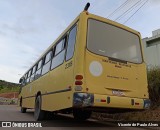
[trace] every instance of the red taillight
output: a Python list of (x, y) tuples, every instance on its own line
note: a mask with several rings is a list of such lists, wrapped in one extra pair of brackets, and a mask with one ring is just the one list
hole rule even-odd
[(82, 85), (84, 83), (81, 81), (75, 81), (75, 85)]
[(82, 80), (83, 78), (83, 76), (81, 75), (76, 75), (75, 79), (78, 80)]

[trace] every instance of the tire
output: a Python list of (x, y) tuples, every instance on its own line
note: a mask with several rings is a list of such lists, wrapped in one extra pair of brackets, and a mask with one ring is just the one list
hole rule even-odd
[(56, 113), (47, 111), (45, 111), (45, 119), (47, 120), (51, 120), (55, 118), (56, 117)]
[(22, 107), (22, 99), (21, 97), (20, 103), (21, 111), (20, 109), (21, 113), (26, 113), (27, 108)]
[(35, 120), (38, 121), (43, 120), (45, 117), (45, 111), (41, 110), (41, 106), (42, 102), (41, 97), (39, 94), (35, 101), (35, 105), (34, 116)]
[(92, 111), (83, 110), (79, 109), (74, 109), (73, 112), (74, 119), (84, 121), (82, 120), (87, 120), (89, 117), (90, 119), (90, 117), (92, 113)]
[(21, 107), (21, 113), (26, 113), (27, 108)]

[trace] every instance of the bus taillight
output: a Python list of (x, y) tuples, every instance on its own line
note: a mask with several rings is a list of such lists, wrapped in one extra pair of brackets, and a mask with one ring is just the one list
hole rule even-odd
[(83, 76), (81, 75), (76, 75), (75, 79), (76, 81), (75, 80), (75, 85), (79, 85), (77, 86), (75, 86), (75, 91), (82, 91), (82, 86), (80, 86), (84, 83), (82, 82)]
[(76, 75), (75, 79), (78, 80), (82, 80), (83, 78), (83, 76), (81, 75)]
[(75, 81), (75, 85), (82, 85), (84, 83), (81, 81)]
[(82, 85), (84, 83), (81, 81), (83, 78), (83, 76), (81, 75), (76, 75), (75, 78), (76, 82), (75, 80), (75, 85)]

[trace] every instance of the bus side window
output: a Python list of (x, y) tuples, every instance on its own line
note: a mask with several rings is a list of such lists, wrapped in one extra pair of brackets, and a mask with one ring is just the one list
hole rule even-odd
[(37, 66), (36, 64), (33, 68), (32, 73), (30, 80), (32, 82), (34, 80), (36, 68), (37, 68)]
[(31, 82), (30, 81), (30, 78), (32, 70), (33, 69), (29, 70), (28, 74), (27, 83)]
[(77, 26), (76, 26), (70, 31), (69, 35), (67, 48), (66, 59), (66, 61), (70, 60), (73, 56), (74, 52), (74, 48), (76, 40), (76, 38)]
[(56, 46), (55, 51), (55, 55), (56, 55), (61, 52), (64, 48), (65, 40), (65, 38), (63, 38)]
[(65, 53), (65, 49), (66, 37), (64, 37), (56, 46), (55, 50), (55, 54), (52, 60), (51, 70), (52, 69), (53, 69), (62, 64), (64, 60)]
[(27, 77), (28, 73), (26, 73), (24, 77), (24, 81), (25, 79), (24, 84), (28, 83), (27, 82)]
[(42, 75), (46, 74), (50, 69), (51, 63), (51, 61), (52, 51), (49, 51), (46, 55), (44, 60), (44, 64), (42, 70)]
[(41, 76), (42, 64), (42, 59), (38, 62), (37, 69), (37, 70), (35, 74), (35, 79), (37, 79)]
[(29, 72), (27, 72), (26, 81), (26, 85), (28, 82), (28, 76)]

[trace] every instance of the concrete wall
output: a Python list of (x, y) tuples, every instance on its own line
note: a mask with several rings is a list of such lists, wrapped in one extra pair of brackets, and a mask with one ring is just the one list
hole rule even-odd
[(149, 68), (153, 66), (159, 66), (160, 68), (160, 34), (158, 32), (160, 31), (158, 30), (159, 31), (155, 30), (158, 31), (152, 34), (155, 34), (151, 37), (150, 38), (146, 38), (142, 39), (144, 48), (144, 53), (145, 61), (147, 64), (147, 65)]

